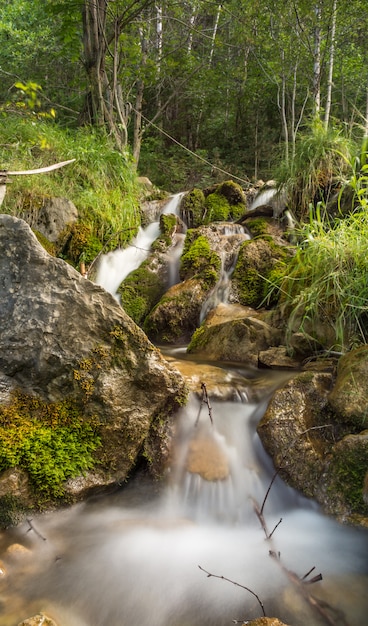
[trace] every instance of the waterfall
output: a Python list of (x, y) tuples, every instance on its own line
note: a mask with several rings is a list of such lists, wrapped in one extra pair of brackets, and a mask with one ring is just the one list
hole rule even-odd
[[(115, 297), (119, 302), (119, 297), (117, 291), (121, 283), (130, 273), (136, 269), (147, 259), (151, 249), (152, 244), (160, 234), (159, 221), (154, 221), (145, 228), (140, 228), (136, 237), (127, 248), (115, 250), (101, 257), (97, 270), (95, 283), (101, 286)], [(177, 215), (179, 210), (180, 203), (183, 193), (178, 193), (171, 197), (162, 210), (164, 214), (172, 213)]]
[[(114, 494), (43, 516), (33, 516), (32, 525), (38, 532), (30, 532), (27, 523), (0, 536), (0, 561), (6, 574), (0, 581), (0, 626), (14, 625), (42, 610), (62, 626), (226, 626), (235, 620), (245, 621), (261, 616), (260, 606), (245, 588), (250, 589), (261, 599), (267, 615), (276, 615), (288, 624), (318, 626), (325, 623), (298, 594), (281, 565), (302, 578), (313, 567), (323, 575), (323, 581), (305, 588), (343, 613), (349, 626), (362, 626), (367, 616), (367, 533), (340, 525), (320, 512), (317, 506), (277, 479), (273, 483), (263, 512), (269, 529), (277, 527), (271, 542), (266, 540), (255, 510), (255, 502), (260, 506), (271, 483), (274, 470), (258, 439), (255, 427), (265, 408), (269, 392), (265, 392), (262, 403), (212, 401), (210, 421), (208, 407), (193, 395), (177, 419), (171, 468), (161, 489), (141, 475)], [(16, 557), (6, 552), (10, 542), (25, 546)], [(211, 574), (233, 581), (236, 585), (206, 575), (200, 568)], [(280, 553), (280, 560), (270, 557), (270, 549)], [(228, 382), (230, 370), (223, 368), (223, 380)], [(270, 391), (275, 382), (270, 380)]]
[[(200, 325), (203, 322), (211, 310), (215, 309), (220, 303), (227, 304), (230, 287), (231, 276), (235, 268), (238, 257), (238, 250), (233, 255), (230, 266), (226, 268), (226, 255), (221, 252), (221, 263), (220, 278), (213, 289), (208, 296), (202, 306), (200, 314)], [(234, 235), (241, 235), (243, 241), (249, 240), (251, 238), (249, 233), (240, 224), (225, 224), (223, 225), (216, 225), (216, 230), (220, 232), (223, 238), (230, 237)]]

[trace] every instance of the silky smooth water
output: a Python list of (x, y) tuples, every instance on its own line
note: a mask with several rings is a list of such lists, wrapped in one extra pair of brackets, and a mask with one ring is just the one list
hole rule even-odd
[[(277, 479), (272, 487), (264, 509), (265, 520), (270, 531), (279, 523), (271, 541), (267, 541), (255, 510), (255, 503), (261, 505), (273, 475), (273, 468), (256, 434), (256, 425), (264, 409), (264, 403), (211, 402), (213, 426), (205, 404), (200, 410), (199, 400), (193, 397), (178, 418), (174, 461), (164, 483), (154, 483), (142, 473), (117, 492), (62, 511), (36, 517), (31, 521), (3, 534), (0, 544), (0, 560), (5, 573), (0, 582), (0, 626), (15, 626), (26, 617), (42, 611), (55, 618), (59, 626), (223, 626), (235, 620), (247, 620), (262, 615), (259, 602), (245, 587), (257, 594), (267, 615), (276, 615), (292, 626), (313, 626), (330, 623), (364, 626), (367, 613), (367, 533), (340, 525), (320, 512), (318, 507)], [(199, 432), (202, 439), (208, 437), (227, 459), (230, 473), (227, 478), (211, 482), (186, 469), (188, 451)], [(323, 581), (307, 586), (309, 591), (329, 604), (333, 619), (342, 611), (346, 621), (326, 622), (312, 610), (285, 573), (286, 568), (302, 578), (315, 565), (315, 573), (322, 573)], [(15, 543), (24, 546), (28, 551), (9, 551), (8, 546)], [(280, 553), (280, 561), (269, 556), (270, 549)], [(227, 580), (207, 576), (206, 572)]]

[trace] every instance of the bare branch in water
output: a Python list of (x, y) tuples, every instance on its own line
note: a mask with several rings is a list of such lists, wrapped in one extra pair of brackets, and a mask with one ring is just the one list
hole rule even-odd
[(216, 575), (209, 572), (200, 566), (198, 566), (200, 570), (207, 574), (207, 577), (212, 577), (227, 581), (228, 582), (247, 591), (253, 595), (257, 600), (260, 607), (262, 611), (263, 616), (266, 616), (264, 606), (258, 595), (253, 591), (249, 588), (236, 582), (221, 575)]
[(31, 531), (32, 530), (38, 537), (44, 541), (48, 540), (36, 529), (32, 523), (32, 519), (27, 518), (27, 520), (26, 520), (29, 526), (27, 533)]
[(212, 409), (209, 398), (207, 390), (206, 385), (203, 381), (201, 384), (202, 393), (202, 397), (199, 409), (197, 418), (195, 424), (195, 426), (197, 426), (199, 421), (201, 411), (203, 404), (207, 404), (209, 417), (212, 425), (213, 425)]

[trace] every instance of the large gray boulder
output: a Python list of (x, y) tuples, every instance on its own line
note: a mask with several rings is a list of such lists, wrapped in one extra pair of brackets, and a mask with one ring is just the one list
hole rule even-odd
[[(35, 423), (58, 429), (73, 427), (73, 420), (83, 427), (87, 424), (97, 434), (93, 444), (96, 464), (75, 476), (67, 468), (59, 497), (77, 500), (96, 489), (124, 481), (140, 458), (145, 457), (153, 471), (161, 471), (166, 461), (171, 417), (178, 406), (185, 401), (186, 389), (182, 375), (165, 361), (140, 328), (129, 318), (111, 295), (82, 276), (62, 260), (52, 257), (42, 248), (26, 222), (6, 215), (0, 215), (0, 444), (6, 424), (17, 425), (20, 433), (29, 433)], [(0, 447), (0, 470), (9, 467), (10, 452), (5, 459)], [(27, 469), (23, 456), (19, 453), (21, 469)], [(34, 456), (27, 453), (31, 460), (30, 465), (35, 463)], [(47, 472), (43, 467), (38, 472)]]

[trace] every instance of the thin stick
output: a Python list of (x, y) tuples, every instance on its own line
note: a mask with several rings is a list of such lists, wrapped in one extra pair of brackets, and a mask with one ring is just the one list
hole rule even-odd
[(261, 608), (263, 616), (266, 616), (264, 606), (258, 595), (253, 591), (249, 588), (234, 581), (225, 577), (220, 575), (216, 575), (209, 572), (200, 566), (198, 565), (199, 569), (208, 575), (206, 576), (208, 577), (212, 577), (220, 579), (229, 582), (235, 586), (242, 588), (250, 593), (257, 599), (258, 603)]
[(29, 525), (29, 530), (28, 528), (27, 533), (31, 531), (32, 530), (34, 531), (36, 535), (44, 541), (48, 540), (36, 529), (32, 523), (32, 520), (27, 518), (27, 520), (26, 520)]

